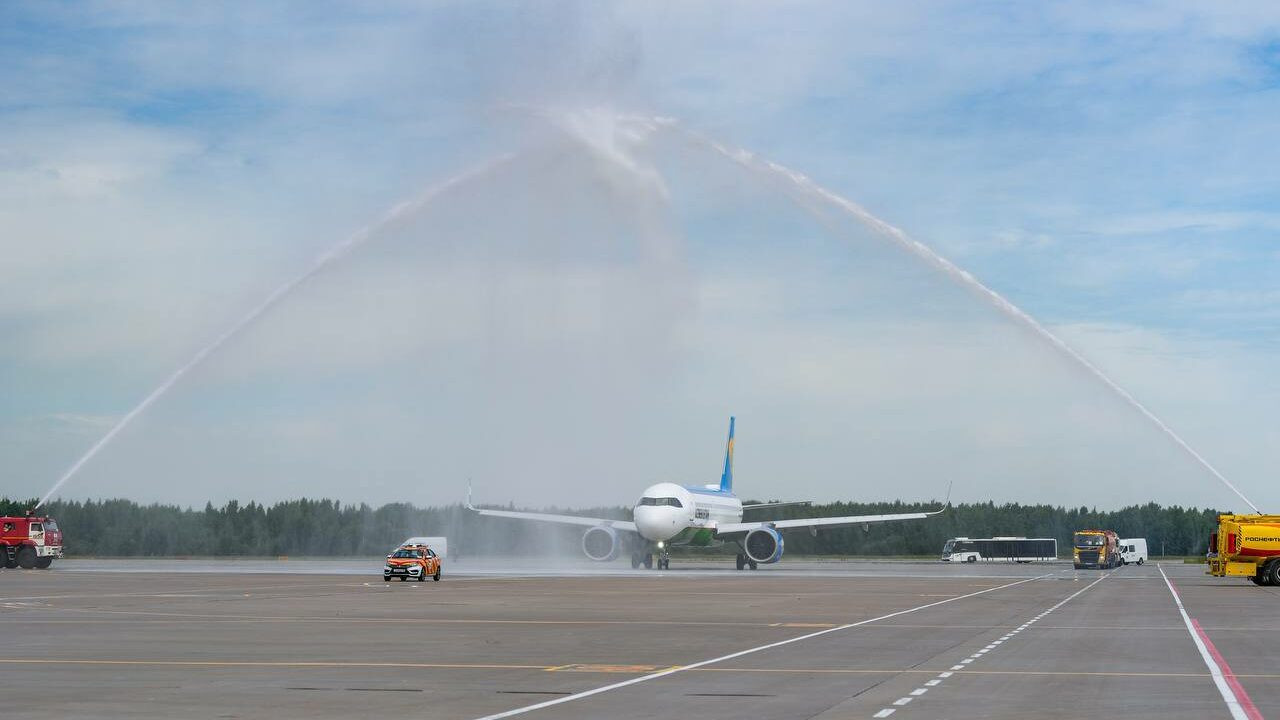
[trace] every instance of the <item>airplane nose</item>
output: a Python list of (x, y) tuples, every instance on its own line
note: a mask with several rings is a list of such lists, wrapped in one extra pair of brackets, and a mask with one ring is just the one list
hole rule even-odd
[(667, 540), (677, 534), (677, 513), (673, 512), (674, 508), (644, 506), (635, 508), (633, 518), (637, 529), (642, 536), (651, 541)]

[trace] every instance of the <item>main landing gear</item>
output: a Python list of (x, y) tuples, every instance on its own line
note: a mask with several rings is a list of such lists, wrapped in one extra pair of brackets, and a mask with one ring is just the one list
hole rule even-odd
[(738, 553), (736, 559), (736, 569), (740, 571), (749, 566), (750, 570), (756, 570), (758, 566), (756, 561), (752, 560), (743, 553)]

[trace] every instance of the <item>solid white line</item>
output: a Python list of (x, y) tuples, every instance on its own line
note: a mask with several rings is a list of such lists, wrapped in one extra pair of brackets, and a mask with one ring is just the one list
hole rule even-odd
[(522, 714), (543, 708), (550, 707), (686, 671), (829, 634), (938, 606), (1050, 577), (1052, 573), (1017, 581), (895, 612), (869, 619), (847, 624), (768, 644), (687, 665), (673, 667), (665, 670), (574, 694), (482, 717), (476, 720), (497, 720)]
[(1175, 590), (1161, 566), (1157, 563), (1157, 567), (1173, 597), (1187, 630), (1196, 646), (1234, 720), (1248, 720), (1248, 716), (1242, 707), (1238, 699), (1227, 683), (1220, 668), (1198, 636), (1178, 594)]

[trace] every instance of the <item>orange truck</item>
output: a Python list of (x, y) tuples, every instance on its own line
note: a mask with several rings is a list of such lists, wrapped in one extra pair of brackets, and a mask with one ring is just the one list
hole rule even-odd
[(1076, 569), (1086, 568), (1109, 569), (1117, 567), (1122, 564), (1122, 557), (1119, 548), (1119, 539), (1117, 533), (1111, 530), (1081, 530), (1074, 533), (1073, 540), (1073, 564)]
[(403, 545), (395, 550), (392, 554), (388, 555), (384, 567), (384, 581), (389, 582), (394, 577), (398, 577), (402, 582), (412, 578), (422, 583), (429, 575), (435, 581), (439, 581), (441, 576), (441, 561), (434, 551), (425, 545)]
[(1210, 537), (1207, 559), (1207, 574), (1219, 577), (1231, 576), (1248, 578), (1256, 584), (1266, 586), (1280, 586), (1280, 515), (1245, 515), (1223, 514), (1218, 517), (1218, 528)]
[(26, 516), (20, 517), (0, 516), (0, 560), (5, 568), (44, 569), (49, 568), (53, 560), (64, 557), (62, 545), (62, 534), (55, 520), (51, 517), (37, 516), (29, 512)]

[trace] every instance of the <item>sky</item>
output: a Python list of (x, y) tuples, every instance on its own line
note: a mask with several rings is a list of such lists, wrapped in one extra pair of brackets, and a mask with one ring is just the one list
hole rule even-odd
[(353, 502), (458, 503), (472, 483), (477, 501), (538, 506), (630, 504), (648, 482), (716, 483), (728, 417), (738, 416), (737, 491), (752, 498), (931, 501), (953, 486), (953, 500), (1113, 506), (1146, 501), (1243, 510), (1245, 504), (1152, 425), (1073, 361), (871, 227), (768, 169), (771, 162), (795, 172), (927, 245), (1030, 314), (1148, 407), (1264, 510), (1280, 508), (1280, 375), (1280, 142), (1280, 13), (1269, 3), (787, 3), (164, 3), (6, 3), (0, 26), (0, 495), (39, 497), (154, 388), (337, 245), (346, 250), (205, 357), (68, 479), (59, 498), (120, 497), (185, 505), (322, 496)]

